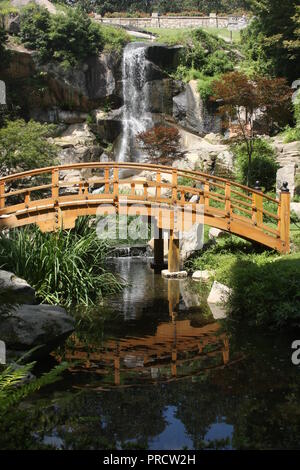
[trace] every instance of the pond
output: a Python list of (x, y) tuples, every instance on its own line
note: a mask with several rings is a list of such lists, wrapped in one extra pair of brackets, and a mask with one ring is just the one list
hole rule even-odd
[(300, 369), (291, 363), (293, 334), (268, 334), (261, 332), (252, 333), (240, 327), (237, 332), (228, 321), (215, 321), (206, 303), (207, 287), (192, 280), (168, 281), (152, 271), (146, 258), (118, 258), (110, 261), (112, 268), (126, 280), (128, 285), (122, 292), (92, 311), (80, 312), (77, 330), (54, 355), (57, 361), (68, 360), (71, 364), (61, 381), (43, 389), (21, 404), (17, 412), (23, 423), (10, 441), (9, 447), (17, 448), (21, 443), (29, 448), (73, 449), (245, 449), (300, 448)]

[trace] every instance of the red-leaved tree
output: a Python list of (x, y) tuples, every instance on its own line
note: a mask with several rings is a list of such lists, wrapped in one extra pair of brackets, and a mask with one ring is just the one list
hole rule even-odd
[(243, 73), (238, 71), (234, 71), (223, 75), (221, 79), (217, 80), (213, 83), (213, 95), (212, 100), (216, 101), (220, 104), (219, 111), (224, 118), (224, 122), (231, 131), (235, 139), (246, 144), (248, 159), (248, 173), (247, 184), (249, 184), (249, 179), (251, 171), (251, 164), (254, 147), (254, 139), (262, 131), (254, 125), (258, 119), (266, 132), (270, 132), (286, 123), (291, 111), (291, 102), (292, 90), (287, 84), (286, 80), (282, 78), (270, 78), (259, 76), (251, 79)]
[(181, 148), (180, 141), (180, 135), (177, 128), (160, 125), (158, 125), (146, 131), (138, 134), (137, 139), (140, 143), (142, 148), (148, 156), (148, 159), (153, 163), (168, 164), (177, 159), (184, 156), (184, 153)]

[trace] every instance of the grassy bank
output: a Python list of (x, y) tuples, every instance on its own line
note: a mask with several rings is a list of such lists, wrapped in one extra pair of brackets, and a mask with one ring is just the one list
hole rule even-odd
[[(178, 29), (160, 28), (147, 28), (147, 31), (151, 32), (157, 36), (157, 41), (171, 45), (176, 45), (184, 43), (187, 37), (189, 37), (191, 33), (191, 29), (187, 28)], [(204, 31), (209, 34), (214, 35), (226, 41), (230, 41), (231, 37), (230, 32), (227, 28), (200, 28)], [(232, 38), (234, 43), (238, 43), (240, 40), (240, 31), (233, 31)]]
[(261, 326), (273, 328), (280, 328), (284, 326), (300, 326), (300, 255), (299, 251), (289, 255), (283, 256), (272, 251), (264, 251), (263, 247), (257, 247), (236, 237), (232, 236), (218, 241), (218, 243), (212, 246), (200, 256), (188, 261), (188, 268), (192, 270), (202, 270), (206, 269), (215, 271), (214, 279), (232, 288), (233, 292), (229, 300), (228, 309), (230, 313), (229, 318), (236, 321), (241, 321), (251, 326)]

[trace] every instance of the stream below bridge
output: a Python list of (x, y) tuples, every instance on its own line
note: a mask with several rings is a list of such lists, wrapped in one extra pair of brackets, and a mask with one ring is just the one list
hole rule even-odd
[(127, 281), (129, 286), (94, 311), (80, 312), (82, 320), (78, 322), (77, 330), (55, 354), (56, 359), (75, 362), (64, 374), (62, 380), (41, 390), (25, 402), (27, 422), (32, 423), (31, 436), (36, 448), (47, 446), (58, 449), (183, 449), (300, 448), (300, 413), (299, 409), (300, 371), (291, 361), (293, 335), (252, 333), (246, 329), (236, 332), (214, 319), (206, 304), (207, 287), (190, 279), (169, 282), (151, 271), (148, 258), (118, 258), (110, 261), (111, 267)]

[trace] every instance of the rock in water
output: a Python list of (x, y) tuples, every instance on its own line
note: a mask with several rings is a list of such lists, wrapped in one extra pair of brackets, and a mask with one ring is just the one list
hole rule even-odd
[(4, 270), (0, 270), (0, 295), (5, 296), (5, 302), (28, 304), (32, 304), (36, 302), (35, 295), (35, 291), (25, 280), (18, 277), (14, 274), (10, 272)]
[(216, 281), (214, 282), (207, 300), (210, 309), (215, 320), (223, 319), (227, 317), (224, 303), (225, 304), (227, 302), (229, 297), (233, 290), (227, 286), (220, 283)]
[(75, 322), (73, 318), (67, 314), (63, 308), (57, 306), (45, 305), (23, 305), (12, 310), (7, 316), (0, 317), (0, 339), (5, 342), (7, 349), (17, 351), (27, 351), (36, 346), (42, 346), (37, 352), (38, 355), (44, 355), (49, 353), (67, 338), (74, 329)]
[(232, 289), (227, 286), (220, 283), (216, 281), (214, 281), (213, 285), (207, 300), (208, 304), (223, 304), (227, 301), (229, 297), (232, 292)]

